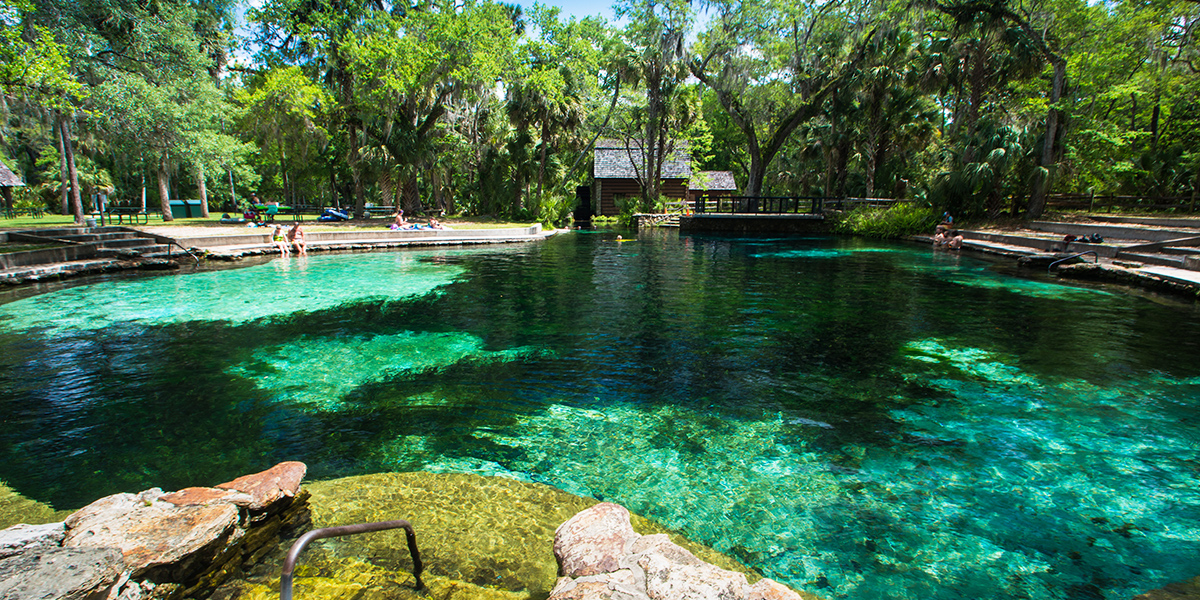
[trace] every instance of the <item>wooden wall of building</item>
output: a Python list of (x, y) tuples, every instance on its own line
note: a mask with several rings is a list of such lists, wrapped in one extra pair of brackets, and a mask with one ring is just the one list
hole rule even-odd
[[(603, 179), (597, 178), (595, 182), (597, 188), (594, 196), (597, 200), (596, 215), (613, 216), (620, 214), (613, 196), (622, 195), (641, 196), (641, 187), (635, 179)], [(684, 200), (687, 196), (687, 179), (663, 179), (663, 195), (676, 200)]]

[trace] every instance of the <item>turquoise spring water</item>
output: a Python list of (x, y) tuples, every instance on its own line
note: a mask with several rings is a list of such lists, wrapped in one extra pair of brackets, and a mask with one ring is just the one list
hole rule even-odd
[(662, 234), (619, 243), (608, 233), (574, 233), (534, 245), (445, 251), (402, 251), (272, 260), (238, 269), (105, 280), (4, 296), (0, 315), (0, 479), (31, 498), (72, 509), (108, 493), (215, 483), (286, 460), (305, 461), (313, 480), (382, 471), (472, 472), (547, 483), (573, 493), (618, 502), (789, 584), (831, 598), (1126, 598), (1200, 572), (1200, 309), (1122, 290), (1065, 286), (1043, 278), (1016, 278), (999, 263), (911, 246), (835, 238), (749, 239)]

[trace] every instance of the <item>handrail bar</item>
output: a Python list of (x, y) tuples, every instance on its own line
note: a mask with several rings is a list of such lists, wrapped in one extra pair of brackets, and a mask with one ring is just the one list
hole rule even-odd
[(1095, 258), (1095, 264), (1098, 264), (1098, 255), (1096, 251), (1090, 250), (1087, 251), (1079, 252), (1070, 256), (1052, 262), (1047, 268), (1048, 272), (1052, 271), (1053, 267), (1061, 263), (1072, 259), (1081, 257), (1088, 254), (1092, 254)]
[(171, 256), (171, 245), (177, 246), (190, 256), (195, 260), (198, 266), (201, 260), (191, 252), (191, 251), (184, 247), (175, 240), (170, 238), (167, 238), (170, 240), (168, 244), (168, 258), (172, 257)]
[(401, 528), (405, 530), (407, 543), (414, 566), (413, 572), (416, 582), (416, 590), (421, 590), (425, 587), (421, 577), (423, 566), (416, 543), (415, 532), (410, 522), (402, 520), (367, 523), (314, 529), (304, 534), (291, 546), (283, 564), (280, 591), (280, 600), (292, 600), (293, 575), (299, 556), (312, 540)]

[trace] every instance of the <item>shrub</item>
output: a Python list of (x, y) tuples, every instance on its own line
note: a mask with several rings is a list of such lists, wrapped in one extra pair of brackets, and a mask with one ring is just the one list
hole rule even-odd
[(939, 219), (936, 209), (918, 202), (901, 202), (889, 207), (881, 208), (862, 206), (844, 214), (840, 220), (834, 224), (834, 231), (877, 238), (893, 238), (933, 231)]

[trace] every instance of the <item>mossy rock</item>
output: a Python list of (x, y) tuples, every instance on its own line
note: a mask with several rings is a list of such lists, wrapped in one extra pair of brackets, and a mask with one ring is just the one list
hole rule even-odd
[[(552, 547), (557, 526), (599, 501), (570, 494), (549, 486), (497, 477), (419, 472), (376, 474), (306, 484), (314, 528), (401, 519), (410, 520), (415, 530), (431, 598), (495, 600), (546, 599), (558, 576)], [(315, 541), (302, 556), (294, 581), (296, 598), (361, 600), (415, 597), (411, 563), (403, 529)], [(761, 577), (731, 558), (672, 534), (671, 539), (703, 559), (724, 568), (745, 573), (752, 583)], [(278, 570), (270, 582), (255, 581), (240, 583), (240, 593), (219, 595), (247, 600), (278, 598)], [(641, 534), (670, 533), (641, 516), (633, 515), (633, 528)]]

